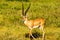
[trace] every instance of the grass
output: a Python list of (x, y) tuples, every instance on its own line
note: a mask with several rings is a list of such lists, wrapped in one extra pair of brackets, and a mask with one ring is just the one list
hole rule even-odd
[[(28, 28), (26, 26), (25, 27), (24, 26), (19, 26), (18, 24), (17, 26), (14, 27), (0, 27), (0, 40), (28, 40), (29, 38), (28, 35), (27, 35), (27, 37), (25, 35), (28, 34), (29, 32)], [(60, 31), (60, 28), (57, 28), (57, 27), (45, 27), (45, 29), (44, 29), (46, 34), (45, 34), (45, 38), (46, 40), (60, 40), (60, 32), (59, 31)], [(38, 38), (36, 38), (36, 40), (39, 40), (39, 38), (41, 39), (41, 36), (42, 34), (41, 34), (41, 31), (39, 29), (33, 29), (33, 33), (36, 33), (35, 35), (37, 35)], [(39, 34), (40, 36), (38, 37)], [(38, 34), (38, 33), (40, 33)], [(37, 32), (37, 33), (36, 32)], [(35, 37), (36, 37), (36, 36)]]
[[(22, 5), (21, 7), (21, 2), (22, 4), (21, 0), (0, 0), (0, 40), (29, 40), (28, 33), (29, 33), (29, 29), (23, 24), (23, 20), (21, 16), (22, 7), (21, 9)], [(45, 25), (45, 29), (44, 29), (46, 33), (45, 39), (48, 40), (60, 40), (60, 0), (36, 0), (38, 1), (34, 0), (28, 0), (30, 1), (26, 0), (22, 1), (24, 2), (25, 11), (31, 1), (31, 6), (28, 13), (27, 14), (29, 20), (32, 19), (40, 18), (44, 18), (46, 21)], [(42, 31), (40, 31), (37, 27), (37, 29), (33, 29), (33, 34), (36, 38), (36, 40), (39, 40), (40, 37), (40, 40), (42, 35)], [(36, 35), (37, 35), (37, 36), (36, 37)]]

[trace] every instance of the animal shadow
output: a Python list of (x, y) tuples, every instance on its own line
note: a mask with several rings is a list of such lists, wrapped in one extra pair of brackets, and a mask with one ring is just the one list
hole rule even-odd
[[(32, 33), (32, 34), (34, 38), (40, 38), (38, 37), (42, 38), (42, 34), (38, 33), (40, 32), (34, 32), (36, 33)], [(25, 33), (25, 38), (29, 38), (29, 33)], [(33, 39), (32, 36), (30, 36), (30, 39), (32, 40)]]

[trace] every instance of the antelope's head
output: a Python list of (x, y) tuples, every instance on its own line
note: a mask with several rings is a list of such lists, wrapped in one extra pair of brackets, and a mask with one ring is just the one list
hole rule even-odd
[(31, 3), (29, 5), (27, 9), (26, 10), (25, 12), (24, 10), (24, 6), (22, 2), (22, 14), (23, 20), (27, 20), (27, 15), (26, 15), (30, 7)]

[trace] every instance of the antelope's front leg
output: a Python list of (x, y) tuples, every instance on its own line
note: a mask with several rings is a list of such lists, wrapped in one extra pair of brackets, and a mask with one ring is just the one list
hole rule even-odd
[(32, 30), (29, 30), (29, 39), (31, 35), (33, 38), (34, 39), (35, 39), (32, 34)]

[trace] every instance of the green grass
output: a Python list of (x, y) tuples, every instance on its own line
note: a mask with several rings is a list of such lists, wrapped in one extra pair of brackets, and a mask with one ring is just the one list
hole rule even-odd
[[(10, 27), (0, 27), (0, 40), (29, 40), (29, 37), (25, 37), (26, 34), (30, 32), (29, 31), (27, 27), (25, 26), (26, 27), (22, 26), (16, 25), (18, 26)], [(45, 39), (48, 40), (60, 40), (60, 28), (54, 27), (46, 27), (44, 28), (45, 32)], [(41, 29), (40, 31), (37, 27), (37, 29), (33, 29), (33, 33), (38, 32), (41, 36), (42, 34), (41, 33)], [(37, 37), (36, 40), (39, 40), (39, 38), (42, 39), (39, 35), (38, 39)]]
[[(22, 7), (21, 3), (22, 4), (21, 0), (0, 0), (0, 40), (29, 40), (27, 33), (28, 34), (29, 33), (29, 29), (24, 25), (23, 20), (21, 16)], [(23, 1), (24, 3), (25, 11), (31, 1), (31, 6), (28, 13), (27, 14), (29, 20), (39, 18), (44, 18), (46, 21), (45, 25), (45, 29), (44, 29), (46, 33), (45, 39), (48, 40), (60, 40), (60, 0), (36, 0), (38, 1), (34, 0), (28, 0), (30, 1), (25, 0)], [(35, 34), (39, 35), (39, 34), (41, 35), (35, 39), (38, 40), (39, 40), (39, 37), (40, 37), (41, 40), (42, 31), (41, 31), (38, 29), (33, 29), (33, 33), (35, 33), (34, 36)], [(26, 36), (27, 34), (27, 38)]]

